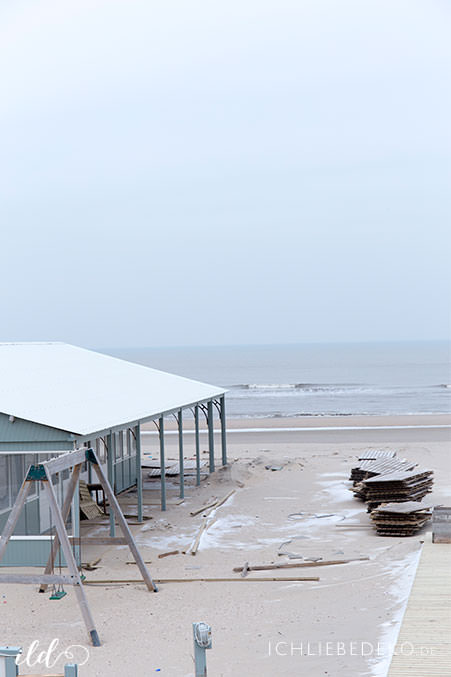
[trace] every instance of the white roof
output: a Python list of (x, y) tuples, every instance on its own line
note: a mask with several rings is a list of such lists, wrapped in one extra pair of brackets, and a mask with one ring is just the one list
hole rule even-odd
[(0, 343), (0, 412), (30, 421), (70, 432), (81, 436), (140, 420), (222, 395), (225, 391), (217, 387), (136, 364), (64, 343)]

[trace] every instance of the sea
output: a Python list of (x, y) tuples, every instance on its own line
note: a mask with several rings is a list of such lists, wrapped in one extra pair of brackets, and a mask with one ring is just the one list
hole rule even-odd
[(451, 412), (451, 359), (450, 344), (445, 341), (421, 342), (339, 343), (273, 345), (255, 345), (109, 349), (101, 350), (109, 354), (148, 366), (227, 388), (227, 413), (229, 417), (274, 418), (297, 416), (315, 416), (409, 414), (435, 414)]

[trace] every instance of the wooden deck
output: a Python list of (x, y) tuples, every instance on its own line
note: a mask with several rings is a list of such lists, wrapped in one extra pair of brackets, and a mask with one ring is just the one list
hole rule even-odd
[(451, 677), (451, 544), (432, 544), (431, 533), (427, 533), (423, 548), (395, 650), (387, 677)]

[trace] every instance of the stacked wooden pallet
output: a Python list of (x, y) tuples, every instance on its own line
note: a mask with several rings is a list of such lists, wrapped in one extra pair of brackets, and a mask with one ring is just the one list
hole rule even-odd
[(100, 507), (98, 505), (93, 499), (89, 490), (86, 482), (82, 480), (79, 480), (79, 493), (80, 511), (83, 519), (92, 520), (99, 516), (104, 514)]
[(409, 471), (400, 471), (369, 478), (362, 482), (365, 498), (369, 505), (369, 511), (382, 503), (393, 502), (420, 501), (424, 496), (432, 490), (433, 478), (433, 470), (417, 469)]
[(396, 451), (392, 450), (367, 450), (360, 453), (358, 457), (358, 461), (371, 460), (377, 460), (383, 458), (392, 458), (396, 457)]
[(396, 457), (396, 452), (383, 450), (370, 450), (359, 455), (359, 462), (351, 471), (350, 479), (353, 483), (352, 489), (354, 496), (367, 502), (373, 524), (378, 534), (390, 536), (407, 536), (415, 534), (431, 518), (431, 507), (418, 505), (420, 500), (432, 490), (433, 478), (433, 470), (417, 469), (417, 464), (410, 461), (400, 459)]
[(349, 479), (355, 484), (371, 477), (387, 474), (400, 471), (409, 471), (414, 469), (417, 464), (406, 460), (401, 460), (395, 457), (380, 457), (382, 458), (371, 460), (364, 460), (360, 461), (358, 466), (352, 468), (350, 477)]
[(432, 507), (428, 506), (421, 506), (416, 502), (408, 501), (403, 503), (390, 503), (379, 506), (372, 511), (370, 516), (378, 534), (388, 536), (411, 536), (418, 532), (431, 518)]

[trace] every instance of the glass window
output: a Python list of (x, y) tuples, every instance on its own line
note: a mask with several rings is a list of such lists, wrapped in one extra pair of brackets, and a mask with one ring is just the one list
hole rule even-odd
[(130, 455), (132, 456), (136, 455), (136, 441), (135, 434), (133, 430), (129, 429), (130, 449)]
[(124, 455), (125, 457), (129, 457), (131, 453), (131, 452), (130, 429), (128, 429), (124, 431)]
[(103, 438), (98, 438), (96, 442), (98, 455), (98, 458), (101, 463), (105, 463), (107, 460), (107, 438), (105, 437), (101, 437)]
[(24, 465), (24, 456), (19, 454), (10, 455), (10, 476), (11, 498), (11, 505), (13, 505), (18, 494), (21, 486), (24, 479), (25, 474)]
[(9, 506), (9, 483), (8, 460), (9, 456), (5, 455), (0, 455), (0, 510), (7, 509)]
[(117, 461), (122, 459), (123, 457), (123, 445), (124, 447), (123, 431), (118, 432), (120, 433), (115, 433), (115, 460)]

